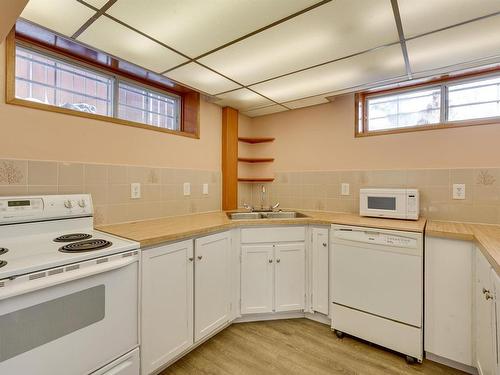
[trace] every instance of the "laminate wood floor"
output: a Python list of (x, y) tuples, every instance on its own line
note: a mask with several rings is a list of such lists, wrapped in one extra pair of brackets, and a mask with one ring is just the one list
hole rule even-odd
[(306, 319), (290, 319), (260, 322), (233, 324), (181, 359), (162, 372), (161, 375), (264, 375), (268, 374), (299, 375), (365, 374), (376, 375), (409, 374), (422, 374), (443, 375), (464, 373), (441, 365), (434, 362), (425, 360), (423, 364), (407, 365), (404, 357), (394, 353), (349, 337), (338, 339), (328, 326)]

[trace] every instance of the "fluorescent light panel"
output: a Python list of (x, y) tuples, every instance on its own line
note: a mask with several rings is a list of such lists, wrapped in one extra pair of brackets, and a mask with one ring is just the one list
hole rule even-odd
[(23, 11), (21, 17), (30, 21), (67, 36), (72, 36), (89, 18), (93, 16), (96, 12), (75, 0), (30, 0)]
[(224, 0), (211, 0), (207, 1), (191, 0), (150, 0), (146, 2), (134, 0), (119, 0), (108, 10), (109, 14), (174, 48), (190, 56), (195, 57), (292, 14), (314, 4), (315, 0), (241, 0), (236, 1)]
[(163, 46), (136, 32), (106, 17), (102, 16), (89, 26), (77, 39), (89, 45), (100, 49), (106, 52), (133, 63), (158, 73), (187, 61), (187, 59)]
[(201, 59), (202, 63), (213, 68), (245, 85), (251, 84), (352, 54), (390, 43), (394, 43), (399, 40), (390, 2), (386, 0), (354, 1), (350, 0), (335, 0), (292, 19), (225, 48)]

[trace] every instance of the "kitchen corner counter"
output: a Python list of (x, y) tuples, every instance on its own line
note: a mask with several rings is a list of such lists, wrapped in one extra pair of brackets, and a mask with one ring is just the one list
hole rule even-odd
[(313, 211), (300, 211), (309, 217), (289, 219), (230, 220), (224, 211), (154, 219), (118, 224), (101, 226), (96, 228), (101, 231), (140, 242), (141, 247), (146, 247), (206, 234), (231, 228), (245, 226), (280, 225), (307, 225), (311, 224), (322, 225), (329, 225), (334, 224), (347, 225), (416, 232), (423, 232), (427, 221), (423, 218), (417, 221), (412, 221), (361, 217), (355, 214)]
[(483, 254), (498, 274), (500, 275), (500, 225), (476, 224), (455, 222), (433, 221), (432, 220), (428, 222), (425, 231), (426, 235), (430, 236), (473, 241), (476, 243)]

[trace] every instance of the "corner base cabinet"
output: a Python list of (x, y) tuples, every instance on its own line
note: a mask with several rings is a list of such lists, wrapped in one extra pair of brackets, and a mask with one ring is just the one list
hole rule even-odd
[(305, 306), (305, 227), (287, 227), (265, 228), (256, 228), (242, 228), (241, 233), (241, 314), (267, 313), (304, 310)]

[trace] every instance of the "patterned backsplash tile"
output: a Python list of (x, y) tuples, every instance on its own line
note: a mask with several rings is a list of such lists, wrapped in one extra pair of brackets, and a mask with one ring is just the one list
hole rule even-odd
[[(328, 171), (306, 172), (288, 171), (276, 172), (274, 182), (265, 184), (266, 192), (263, 203), (266, 207), (279, 201), (282, 208), (335, 211), (355, 213), (359, 212), (359, 189), (365, 187), (398, 187), (419, 188), (421, 198), (421, 215), (433, 219), (489, 223), (500, 224), (500, 168), (479, 168), (475, 169), (432, 169), (398, 170), (340, 171)], [(239, 204), (241, 208), (245, 202), (259, 207), (262, 203), (261, 185), (239, 183)], [(466, 184), (466, 200), (452, 200), (452, 184)], [(340, 194), (341, 183), (350, 183), (350, 194), (346, 196)]]
[[(218, 211), (221, 207), (221, 171), (162, 168), (117, 165), (74, 163), (59, 161), (16, 160), (0, 159), (0, 196), (35, 194), (66, 194), (87, 193), (91, 194), (95, 209), (94, 218), (97, 225), (201, 212)], [(130, 186), (132, 182), (141, 182), (141, 199), (130, 199)], [(186, 181), (191, 183), (191, 196), (183, 196), (183, 185)], [(202, 186), (206, 182), (209, 186), (209, 194), (202, 194)]]

